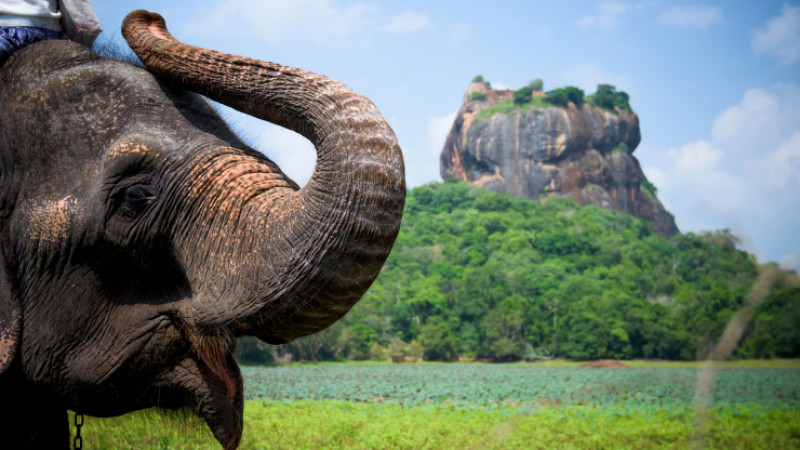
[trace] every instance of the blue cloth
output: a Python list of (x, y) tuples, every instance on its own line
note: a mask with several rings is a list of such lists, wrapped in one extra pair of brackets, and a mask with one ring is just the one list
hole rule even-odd
[(27, 27), (0, 27), (0, 65), (3, 65), (8, 58), (16, 51), (28, 45), (42, 40), (53, 39), (60, 39), (63, 35), (59, 32), (43, 28)]

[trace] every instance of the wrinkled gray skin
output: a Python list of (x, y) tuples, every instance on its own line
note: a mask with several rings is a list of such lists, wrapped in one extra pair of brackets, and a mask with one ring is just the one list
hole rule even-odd
[[(405, 193), (403, 161), (394, 135), (371, 102), (330, 79), (296, 69), (186, 46), (171, 38), (159, 16), (138, 10), (127, 17), (122, 32), (150, 71), (99, 56), (68, 40), (36, 43), (14, 54), (0, 70), (0, 396), (0, 439), (5, 447), (55, 448), (68, 446), (67, 408), (94, 416), (110, 416), (153, 406), (190, 409), (205, 420), (224, 448), (236, 448), (242, 435), (242, 382), (231, 352), (236, 336), (253, 335), (271, 343), (285, 342), (329, 326), (349, 310), (376, 277), (398, 232)], [(203, 98), (194, 91), (299, 132), (313, 141), (319, 154), (314, 176), (302, 190), (273, 163), (245, 145), (232, 133)]]

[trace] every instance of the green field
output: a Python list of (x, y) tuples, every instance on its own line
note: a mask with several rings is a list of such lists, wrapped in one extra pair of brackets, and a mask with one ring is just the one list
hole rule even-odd
[[(715, 372), (712, 406), (701, 442), (697, 440), (693, 398), (700, 366), (685, 364), (630, 363), (629, 369), (585, 369), (573, 365), (515, 364), (324, 365), (263, 368), (243, 367), (246, 400), (243, 448), (567, 448), (682, 447), (696, 444), (716, 448), (800, 448), (800, 368), (797, 361), (775, 362), (768, 367), (750, 363), (727, 364)], [(187, 414), (162, 414), (146, 411), (111, 419), (87, 418), (83, 433), (87, 448), (219, 448), (201, 421)]]

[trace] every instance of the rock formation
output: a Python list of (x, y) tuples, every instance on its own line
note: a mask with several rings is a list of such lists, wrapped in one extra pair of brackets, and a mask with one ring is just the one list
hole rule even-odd
[(670, 236), (678, 232), (672, 215), (665, 210), (650, 188), (637, 160), (632, 153), (641, 140), (638, 117), (635, 113), (617, 109), (613, 112), (587, 105), (580, 108), (569, 102), (567, 107), (550, 107), (510, 108), (487, 117), (478, 114), (485, 109), (512, 99), (513, 91), (493, 90), (484, 82), (473, 82), (469, 87), (442, 151), (440, 172), (444, 179), (452, 178), (476, 184), (502, 193), (508, 192), (531, 199), (557, 195), (567, 196), (584, 205), (593, 204), (605, 209), (631, 214), (647, 220), (655, 232), (663, 236)]

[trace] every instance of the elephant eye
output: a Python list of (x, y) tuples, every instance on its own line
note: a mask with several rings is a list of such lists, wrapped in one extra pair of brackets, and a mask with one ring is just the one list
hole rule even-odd
[(135, 215), (152, 203), (158, 198), (154, 190), (151, 186), (142, 184), (136, 184), (125, 189), (122, 199), (122, 212), (126, 215)]

